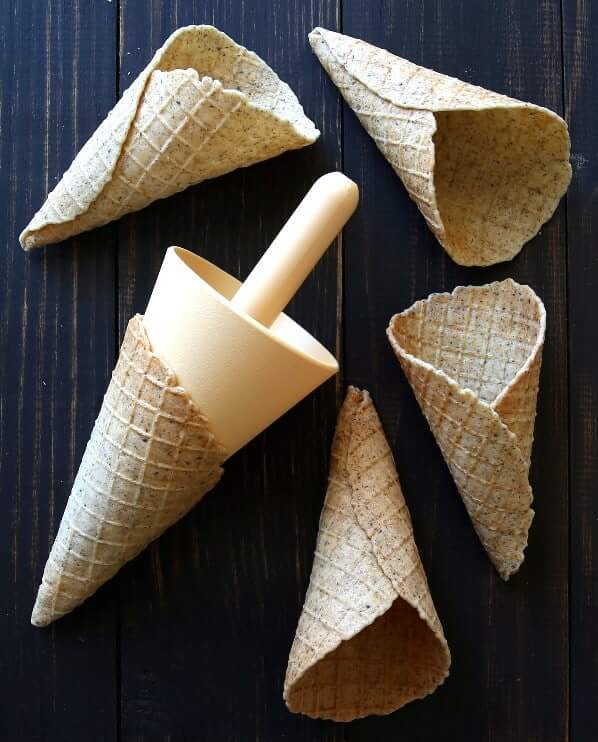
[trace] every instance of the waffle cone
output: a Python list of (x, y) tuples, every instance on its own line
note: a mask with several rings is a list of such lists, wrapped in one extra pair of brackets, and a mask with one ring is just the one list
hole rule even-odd
[(478, 535), (491, 560), (503, 579), (508, 579), (521, 565), (534, 512), (531, 508), (532, 492), (528, 479), (546, 318), (544, 306), (532, 289), (509, 280), (478, 287), (459, 287), (451, 294), (434, 294), (392, 318), (388, 330), (388, 337), (446, 461)]
[(450, 653), (430, 593), (415, 541), (410, 517), (399, 483), (393, 458), (369, 393), (350, 387), (340, 413), (332, 447), (329, 483), (321, 518), (311, 578), (289, 659), (283, 694), (290, 710), (314, 717), (345, 721), (373, 714), (388, 714), (411, 701), (429, 695), (448, 676)]
[(225, 454), (210, 431), (208, 421), (201, 415), (184, 389), (178, 386), (175, 375), (152, 351), (140, 316), (136, 316), (129, 323), (114, 372), (75, 480), (58, 532), (45, 568), (31, 620), (35, 626), (44, 626), (71, 611), (90, 596), (125, 564), (192, 508), (220, 479)]
[(553, 214), (571, 179), (570, 142), (566, 123), (550, 110), (501, 95), (421, 67), (363, 41), (316, 27), (309, 37), (313, 50), (349, 105), (397, 174), (439, 241), (457, 264), (482, 266), (512, 259)]
[(42, 207), (20, 236), (21, 245), (27, 249), (58, 241), (109, 222), (197, 183), (310, 144), (318, 138), (319, 132), (307, 117), (291, 89), (257, 56), (211, 26), (188, 26), (171, 35), (84, 146)]

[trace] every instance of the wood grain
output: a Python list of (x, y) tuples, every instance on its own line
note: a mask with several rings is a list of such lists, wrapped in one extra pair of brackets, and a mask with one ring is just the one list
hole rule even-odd
[[(594, 240), (598, 169), (595, 160), (597, 10), (589, 0), (543, 0), (539, 3), (420, 0), (275, 0), (101, 0), (95, 4), (73, 0), (0, 0), (0, 196), (6, 212), (0, 226), (5, 250), (0, 279), (0, 740), (280, 740), (368, 742), (372, 740), (526, 742), (594, 739), (598, 665), (593, 636), (598, 612), (596, 423), (598, 352), (594, 316), (598, 291)], [(363, 200), (340, 245), (329, 252), (291, 306), (290, 314), (344, 360), (342, 377), (326, 385), (227, 463), (224, 481), (197, 508), (78, 610), (47, 630), (32, 629), (28, 620), (42, 570), (130, 316), (144, 309), (167, 246), (179, 243), (243, 278), (312, 183), (323, 172), (342, 169), (359, 184)], [(288, 713), (281, 698), (285, 666), (309, 577), (328, 465), (329, 446), (344, 382), (370, 389), (392, 444), (433, 595), (453, 653), (451, 677), (433, 696), (390, 716), (343, 725), (317, 722)], [(460, 269), (442, 250), (390, 168), (339, 95), (310, 50), (306, 35), (316, 24), (358, 36), (435, 69), (566, 113), (572, 131), (574, 180), (565, 205), (513, 262), (488, 269)], [(174, 28), (190, 23), (212, 23), (257, 53), (289, 83), (323, 134), (314, 146), (201, 185), (64, 244), (26, 255), (17, 244), (18, 234), (111, 106)], [(548, 322), (532, 467), (536, 514), (523, 570), (506, 585), (500, 581), (481, 549), (445, 465), (384, 335), (389, 316), (434, 291), (451, 290), (458, 284), (479, 284), (509, 276), (533, 286), (546, 303)]]
[(1, 145), (0, 199), (7, 209), (0, 225), (5, 254), (0, 266), (0, 416), (0, 678), (0, 738), (29, 740), (54, 739), (110, 740), (116, 737), (117, 715), (114, 589), (108, 588), (73, 615), (44, 631), (30, 626), (31, 611), (43, 568), (114, 361), (114, 292), (115, 230), (110, 228), (90, 233), (60, 246), (25, 254), (18, 245), (18, 235), (115, 100), (115, 7), (107, 3), (29, 2), (3, 3), (0, 15), (1, 93)]
[(574, 178), (567, 197), (567, 226), (568, 240), (570, 411), (571, 426), (570, 443), (571, 530), (570, 534), (571, 678), (571, 739), (581, 742), (588, 742), (596, 737), (596, 699), (598, 695), (598, 655), (595, 638), (598, 609), (598, 501), (596, 497), (598, 486), (598, 429), (596, 419), (598, 404), (598, 334), (592, 317), (598, 291), (596, 236), (598, 232), (598, 163), (596, 159), (595, 122), (598, 118), (598, 103), (595, 74), (591, 73), (598, 63), (598, 8), (590, 2), (565, 0), (563, 5), (564, 53), (564, 88), (566, 112), (571, 131)]
[[(311, 568), (317, 521), (325, 489), (329, 446), (336, 415), (336, 383), (330, 382), (229, 462), (222, 482), (192, 513), (124, 571), (120, 579), (122, 622), (122, 729), (124, 737), (171, 735), (209, 741), (245, 739), (341, 740), (342, 729), (289, 714), (281, 697), (287, 658)], [(119, 226), (119, 312), (121, 333), (131, 313), (144, 309), (166, 248), (175, 243), (196, 251), (238, 277), (245, 277), (312, 183), (322, 173), (340, 167), (340, 104), (307, 44), (307, 33), (317, 24), (336, 27), (338, 15), (336, 2), (321, 2), (311, 8), (293, 1), (272, 5), (261, 2), (146, 2), (123, 0), (121, 14), (121, 89), (135, 77), (154, 51), (176, 27), (192, 23), (212, 23), (261, 56), (290, 85), (323, 134), (316, 145), (200, 185), (123, 220)], [(291, 305), (288, 313), (334, 351), (340, 331), (338, 309), (338, 254), (331, 249)]]
[[(375, 739), (444, 740), (564, 740), (568, 725), (567, 524), (567, 454), (563, 434), (567, 427), (566, 298), (566, 251), (563, 208), (513, 262), (482, 270), (457, 267), (438, 244), (398, 179), (350, 110), (344, 109), (344, 172), (361, 183), (362, 207), (345, 233), (344, 332), (346, 381), (370, 389), (393, 447), (433, 596), (453, 654), (451, 677), (433, 696), (385, 719), (369, 719), (352, 724), (346, 737), (352, 742)], [(390, 316), (434, 291), (451, 291), (456, 285), (484, 283), (509, 276), (532, 285), (546, 304), (549, 319), (542, 374), (532, 472), (536, 512), (525, 562), (520, 573), (504, 585), (484, 554), (439, 451), (384, 335)], [(507, 94), (562, 111), (559, 3), (527, 4), (511, 2), (492, 4), (425, 2), (396, 3), (343, 0), (343, 31), (384, 47), (415, 62)]]

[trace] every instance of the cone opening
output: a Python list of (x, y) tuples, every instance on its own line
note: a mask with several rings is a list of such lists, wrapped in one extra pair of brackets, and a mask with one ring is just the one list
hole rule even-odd
[(446, 647), (412, 606), (399, 597), (386, 612), (352, 638), (340, 642), (333, 651), (321, 658), (287, 689), (286, 702), (291, 711), (304, 713), (311, 717), (346, 721), (374, 714), (388, 714), (412, 701), (429, 695), (446, 677), (448, 670), (448, 655)]
[(389, 332), (400, 352), (412, 356), (442, 372), (462, 388), (470, 390), (487, 404), (494, 404), (529, 364), (543, 338), (545, 322), (544, 307), (530, 288), (509, 280), (480, 287), (461, 287), (451, 294), (435, 294), (393, 318)]
[(295, 94), (264, 61), (212, 26), (187, 26), (171, 35), (101, 123), (19, 237), (21, 245), (27, 249), (62, 240), (111, 221), (194, 184), (313, 143), (320, 132), (306, 116)]
[(522, 105), (518, 107), (493, 108), (482, 110), (457, 110), (436, 112), (437, 130), (434, 136), (435, 150), (435, 165), (434, 180), (438, 208), (444, 229), (442, 241), (455, 261), (464, 265), (487, 265), (510, 259), (518, 253), (524, 243), (531, 239), (554, 212), (570, 181), (569, 140), (566, 124), (552, 112), (534, 107)]
[[(266, 113), (271, 113), (293, 125), (297, 132), (307, 140), (315, 141), (319, 133), (312, 121), (305, 116), (302, 106), (292, 91), (259, 56), (238, 44), (225, 33), (208, 24), (183, 27), (172, 35), (162, 50), (158, 65), (159, 69), (166, 71), (188, 68), (196, 70), (200, 78), (207, 77), (219, 81), (228, 92), (241, 92), (254, 107)], [(287, 93), (282, 97), (281, 88)], [(200, 56), (201, 64), (197, 63)]]

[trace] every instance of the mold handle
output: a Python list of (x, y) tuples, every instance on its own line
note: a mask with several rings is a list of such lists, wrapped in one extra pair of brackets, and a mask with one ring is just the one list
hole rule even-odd
[(321, 257), (356, 209), (359, 198), (358, 186), (340, 172), (331, 172), (321, 177), (316, 181), (230, 302), (234, 308), (247, 314), (265, 326), (270, 327), (298, 290)]

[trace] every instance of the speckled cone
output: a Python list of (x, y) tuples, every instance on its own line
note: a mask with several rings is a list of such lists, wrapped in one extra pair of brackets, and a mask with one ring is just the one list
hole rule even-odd
[(309, 37), (313, 50), (353, 111), (398, 175), (437, 238), (452, 258), (459, 264), (483, 266), (512, 259), (551, 216), (569, 184), (571, 176), (569, 160), (570, 142), (566, 123), (550, 110), (501, 95), (421, 67), (366, 42), (316, 27)]
[(321, 518), (311, 578), (289, 659), (283, 694), (290, 710), (314, 717), (345, 721), (373, 714), (387, 714), (412, 701), (432, 693), (447, 677), (450, 665), (450, 652), (428, 588), (427, 581), (415, 542), (410, 517), (399, 483), (393, 458), (369, 393), (350, 387), (340, 413), (332, 447), (329, 483)]
[(388, 337), (440, 448), (483, 546), (503, 579), (508, 579), (521, 565), (534, 512), (531, 508), (532, 492), (528, 479), (546, 318), (544, 306), (532, 289), (509, 280), (478, 287), (457, 287), (452, 294), (434, 294), (392, 318), (388, 330)]
[(212, 26), (188, 26), (171, 35), (84, 146), (42, 207), (20, 236), (21, 245), (27, 249), (58, 241), (109, 222), (197, 183), (310, 144), (318, 138), (319, 132), (307, 117), (293, 92), (261, 59)]
[(220, 479), (225, 452), (214, 439), (207, 420), (203, 417), (169, 368), (152, 352), (140, 316), (136, 316), (129, 323), (114, 372), (75, 480), (58, 532), (45, 568), (31, 620), (35, 626), (44, 626), (71, 611), (90, 596), (125, 564), (192, 508)]

